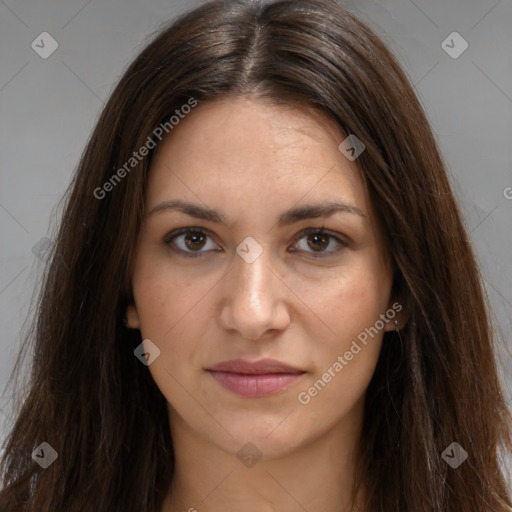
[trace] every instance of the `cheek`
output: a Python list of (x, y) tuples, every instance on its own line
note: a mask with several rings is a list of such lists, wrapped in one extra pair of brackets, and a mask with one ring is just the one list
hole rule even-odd
[(184, 377), (184, 370), (199, 367), (200, 343), (205, 337), (206, 322), (211, 312), (207, 311), (208, 305), (207, 295), (214, 283), (209, 279), (194, 279), (172, 270), (168, 265), (160, 265), (153, 260), (153, 264), (140, 265), (134, 275), (133, 284), (142, 339), (149, 339), (160, 349), (160, 355), (148, 368), (158, 387), (170, 403), (186, 404), (190, 397), (187, 392), (192, 392), (196, 383)]
[[(364, 395), (374, 373), (383, 342), (384, 330), (375, 327), (381, 314), (385, 314), (387, 305), (371, 285), (358, 282), (358, 286), (354, 288), (350, 280), (337, 287), (336, 291), (322, 297), (320, 303), (323, 321), (329, 326), (331, 333), (320, 342), (315, 343), (316, 347), (314, 353), (316, 371), (299, 391), (296, 399), (304, 408), (304, 415), (308, 418), (322, 418), (321, 423), (327, 425), (335, 424), (351, 411)], [(311, 339), (318, 340), (314, 335), (310, 334)]]
[(365, 328), (373, 325), (381, 314), (385, 313), (389, 306), (391, 287), (391, 275), (379, 265), (375, 264), (374, 257), (355, 259), (344, 267), (324, 275), (315, 282), (311, 281), (307, 284), (298, 280), (294, 285), (300, 296), (306, 298), (305, 302), (315, 314), (312, 318), (312, 324), (316, 323), (321, 332), (326, 334), (328, 345), (335, 345), (339, 347), (359, 334)]
[[(347, 404), (352, 403), (364, 392), (372, 376), (379, 356), (384, 334), (383, 322), (379, 319), (388, 311), (391, 291), (391, 274), (375, 262), (375, 258), (368, 258), (342, 272), (338, 271), (320, 287), (312, 287), (308, 293), (308, 303), (317, 314), (309, 326), (308, 337), (315, 342), (315, 366), (318, 372), (312, 382), (321, 381), (318, 386), (324, 396), (319, 402), (339, 401)], [(329, 388), (328, 392), (323, 392), (322, 384)]]
[(152, 336), (166, 342), (173, 338), (177, 330), (189, 326), (196, 325), (201, 318), (206, 318), (205, 308), (209, 302), (205, 299), (215, 283), (214, 276), (205, 274), (198, 277), (188, 272), (174, 269), (166, 262), (162, 262), (148, 257), (141, 261), (134, 274), (133, 284), (142, 335), (148, 337)]

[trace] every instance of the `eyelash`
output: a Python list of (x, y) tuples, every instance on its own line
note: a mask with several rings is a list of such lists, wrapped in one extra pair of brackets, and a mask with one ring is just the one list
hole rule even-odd
[[(172, 242), (178, 237), (184, 234), (202, 234), (207, 236), (211, 239), (208, 231), (203, 228), (195, 227), (189, 227), (176, 230), (168, 234), (164, 239), (164, 244), (169, 247), (170, 250), (186, 258), (195, 258), (200, 257), (208, 251), (202, 251), (188, 252), (172, 246)], [(326, 258), (338, 253), (347, 247), (347, 243), (337, 236), (321, 228), (309, 228), (302, 231), (294, 237), (294, 244), (301, 240), (305, 236), (312, 234), (326, 235), (340, 244), (336, 249), (325, 252), (316, 253), (312, 252), (310, 253), (314, 259)]]

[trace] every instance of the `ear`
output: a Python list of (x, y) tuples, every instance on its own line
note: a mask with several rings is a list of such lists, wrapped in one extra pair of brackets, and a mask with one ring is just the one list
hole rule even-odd
[(384, 316), (386, 317), (386, 323), (384, 331), (388, 332), (403, 329), (409, 319), (409, 315), (405, 306), (399, 301), (395, 300), (394, 302), (390, 303), (390, 305)]
[(140, 327), (140, 322), (138, 313), (135, 305), (129, 305), (127, 308), (126, 313), (127, 327), (133, 329), (139, 329)]

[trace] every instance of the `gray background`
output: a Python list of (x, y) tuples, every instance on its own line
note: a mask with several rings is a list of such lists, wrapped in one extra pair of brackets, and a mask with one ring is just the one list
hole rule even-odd
[[(0, 230), (3, 242), (0, 257), (0, 325), (1, 330), (0, 387), (4, 390), (20, 343), (20, 330), (28, 312), (33, 291), (41, 275), (44, 253), (36, 251), (45, 237), (51, 239), (52, 213), (65, 190), (102, 106), (125, 67), (163, 23), (186, 9), (199, 5), (202, 1), (122, 0), (0, 0)], [(426, 110), (446, 160), (455, 192), (460, 202), (474, 243), (503, 340), (512, 340), (512, 278), (510, 221), (512, 216), (512, 146), (512, 0), (494, 0), (386, 0), (379, 2), (362, 0), (342, 2), (372, 26), (398, 55)], [(43, 32), (48, 32), (58, 43), (57, 51), (44, 60), (30, 45)], [(440, 45), (455, 30), (470, 46), (457, 58), (451, 58)], [(0, 443), (11, 423), (10, 397), (6, 392), (0, 399)], [(512, 360), (502, 342), (501, 359), (508, 402), (512, 397)]]

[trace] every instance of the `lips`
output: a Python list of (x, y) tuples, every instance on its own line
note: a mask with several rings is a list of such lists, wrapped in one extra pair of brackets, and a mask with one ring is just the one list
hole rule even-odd
[(251, 375), (256, 375), (280, 373), (298, 374), (305, 373), (301, 370), (292, 366), (274, 359), (264, 359), (254, 362), (252, 362), (240, 359), (236, 359), (216, 364), (207, 370)]
[(301, 378), (305, 372), (297, 368), (282, 362), (272, 359), (265, 359), (254, 362), (238, 359), (217, 364), (207, 369), (210, 375), (224, 388), (240, 396), (247, 397), (261, 397), (271, 395), (284, 390)]

